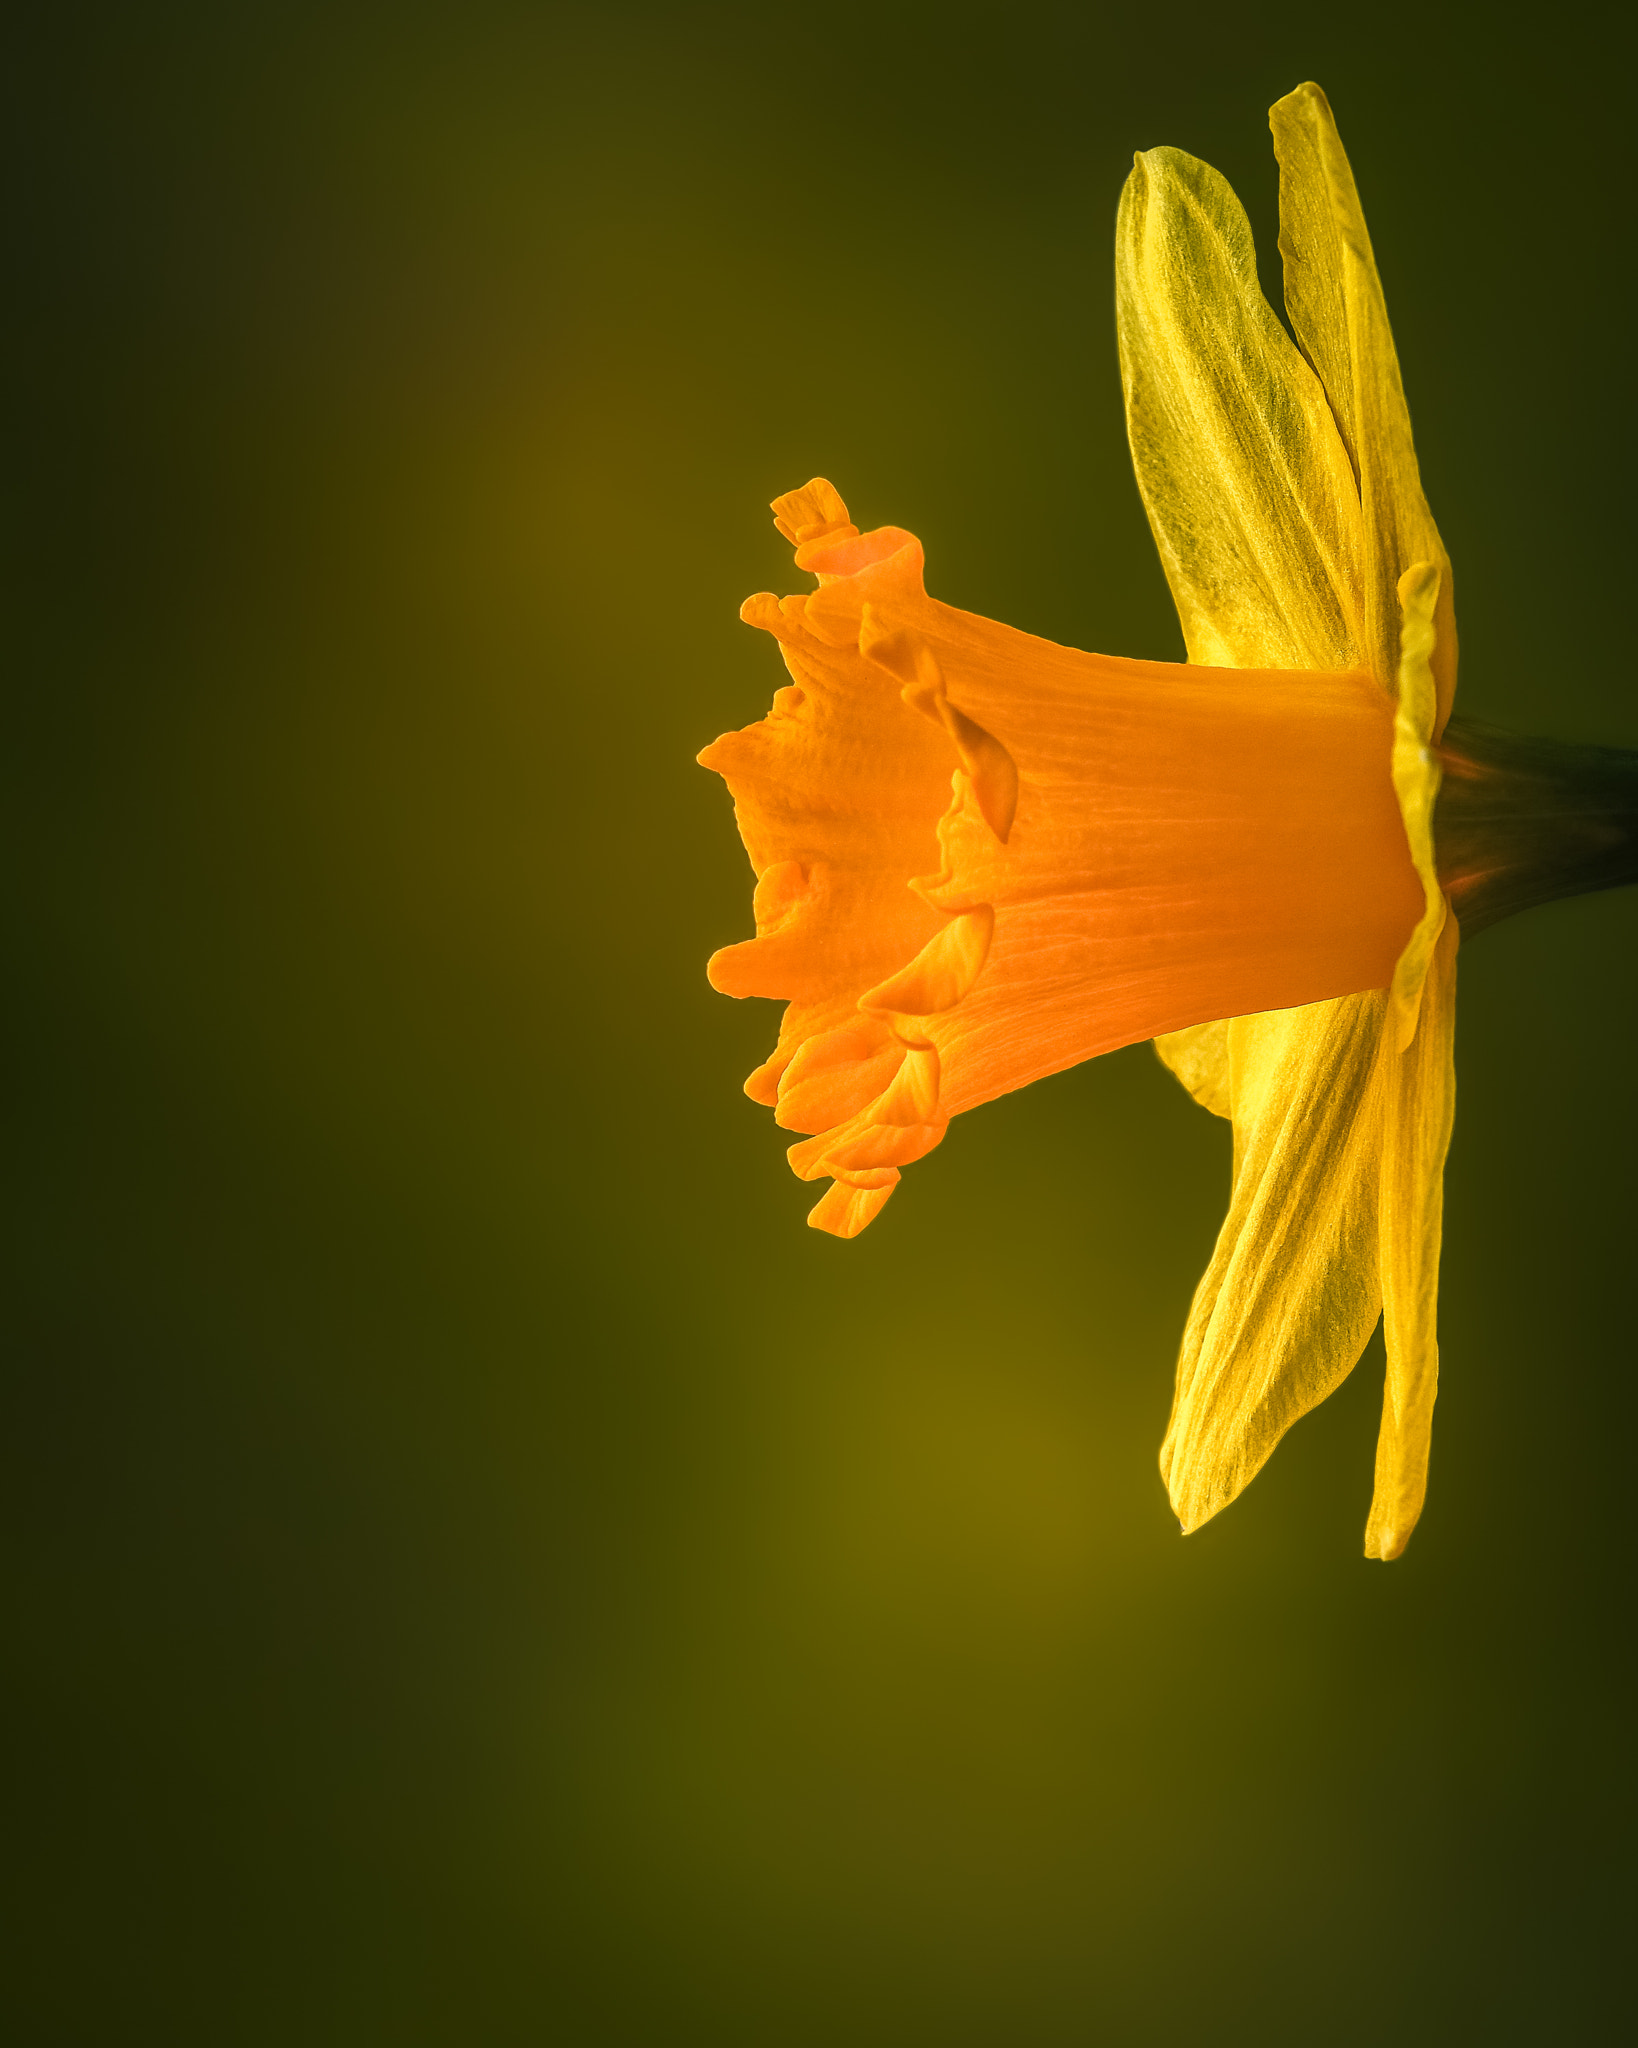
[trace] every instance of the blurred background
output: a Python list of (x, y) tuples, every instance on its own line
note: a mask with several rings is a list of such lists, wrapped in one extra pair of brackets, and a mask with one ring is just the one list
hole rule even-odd
[(1170, 142), (1216, 163), (1245, 198), (1277, 293), (1268, 104), (1309, 76), (1330, 92), (1379, 249), (1430, 496), (1456, 564), (1468, 715), (1638, 746), (1631, 664), (1634, 445), (1630, 57), (1625, 11), (971, 5), (293, 4), (60, 6), (12, 32), (5, 74), (10, 316), (5, 891), (9, 1066), (4, 1586), (13, 2038), (25, 2043), (952, 2048), (1586, 2040), (1631, 1979), (1632, 1243), (1638, 896), (1591, 898), (1504, 924), (1464, 954), (1432, 1494), (1403, 1563), (1362, 1561), (1382, 1371), (1380, 1343), (1226, 1516), (1182, 1541), (1155, 1471), (1179, 1332), (1226, 1199), (1229, 1138), (1139, 1046), (965, 1117), (856, 1244), (814, 1234), (771, 1118), (740, 1095), (778, 1011), (710, 993), (704, 957), (750, 930), (749, 871), (702, 743), (761, 714), (784, 673), (739, 599), (803, 587), (765, 505), (817, 472), (860, 519), (921, 534), (938, 596), (1072, 645), (1182, 658), (1125, 451), (1111, 312), (1113, 210), (1133, 149)]

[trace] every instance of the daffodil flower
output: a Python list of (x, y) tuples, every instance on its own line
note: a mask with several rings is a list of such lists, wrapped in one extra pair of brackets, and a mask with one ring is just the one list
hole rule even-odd
[(797, 1175), (830, 1183), (808, 1220), (843, 1238), (859, 1233), (960, 1112), (1101, 1053), (1148, 1037), (1196, 1101), (1234, 1124), (1230, 1209), (1187, 1320), (1161, 1468), (1185, 1532), (1235, 1499), (1289, 1427), (1345, 1378), (1381, 1318), (1387, 1371), (1366, 1555), (1398, 1557), (1423, 1506), (1438, 1361), (1435, 1322), (1443, 1166), (1453, 1119), (1456, 898), (1483, 907), (1528, 893), (1487, 825), (1500, 775), (1552, 776), (1478, 743), (1448, 755), (1467, 800), (1442, 858), (1434, 834), (1457, 657), (1450, 567), (1423, 495), (1384, 301), (1352, 176), (1323, 93), (1306, 84), (1273, 108), (1289, 334), (1261, 295), (1246, 215), (1218, 173), (1173, 148), (1138, 155), (1117, 218), (1117, 316), (1130, 439), (1138, 481), (1184, 629), (1187, 665), (1082, 654), (946, 605), (925, 592), (920, 543), (894, 526), (860, 534), (832, 485), (817, 478), (773, 507), (815, 592), (750, 598), (741, 616), (778, 637), (791, 679), (764, 721), (718, 740), (699, 757), (727, 779), (756, 876), (756, 938), (716, 953), (708, 970), (718, 990), (787, 1001), (778, 1046), (745, 1087), (803, 1140), (789, 1151)]

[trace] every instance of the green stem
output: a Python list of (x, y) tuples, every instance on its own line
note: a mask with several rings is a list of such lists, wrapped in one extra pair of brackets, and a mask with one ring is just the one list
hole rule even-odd
[(1434, 819), (1437, 869), (1466, 939), (1509, 915), (1553, 900), (1638, 882), (1638, 752), (1517, 736), (1469, 720), (1451, 720), (1438, 746), (1443, 773)]

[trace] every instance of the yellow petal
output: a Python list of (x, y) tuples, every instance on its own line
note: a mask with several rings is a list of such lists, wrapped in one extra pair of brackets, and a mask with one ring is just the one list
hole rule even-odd
[(1334, 1389), (1355, 1363), (1379, 1316), (1377, 1196), (1381, 1145), (1379, 1054), (1388, 995), (1378, 991), (1235, 1021), (1229, 1028), (1236, 1164), (1230, 1207), (1210, 1265), (1197, 1290), (1180, 1355), (1173, 1415), (1159, 1459), (1175, 1512), (1188, 1532), (1232, 1501), (1264, 1463), (1287, 1428)]
[(1457, 928), (1451, 918), (1442, 932), (1428, 972), (1415, 1039), (1407, 1053), (1388, 1062), (1384, 1105), (1381, 1183), (1381, 1272), (1387, 1364), (1373, 1497), (1365, 1541), (1366, 1556), (1388, 1561), (1401, 1555), (1421, 1510), (1425, 1492), (1438, 1368), (1436, 1313), (1442, 1218), (1443, 1170), (1453, 1122), (1455, 1080), (1453, 1055)]
[(1156, 1037), (1153, 1042), (1159, 1056), (1198, 1103), (1220, 1117), (1232, 1117), (1232, 1100), (1229, 1069), (1228, 1019), (1195, 1026)]
[(1400, 373), (1379, 277), (1352, 173), (1325, 96), (1318, 86), (1307, 82), (1270, 110), (1270, 124), (1281, 169), (1280, 204), (1286, 304), (1294, 332), (1323, 384), (1357, 474), (1363, 528), (1361, 618), (1364, 663), (1390, 687), (1398, 669), (1396, 588), (1401, 575), (1417, 562), (1431, 563), (1442, 571), (1435, 664), (1439, 703), (1433, 733), (1442, 730), (1454, 692), (1457, 650), (1450, 566), (1423, 494)]
[[(1270, 111), (1279, 161), (1286, 308), (1332, 419), (1328, 444), (1257, 294), (1248, 230), (1223, 181), (1174, 152), (1150, 152), (1146, 185), (1129, 184), (1118, 243), (1117, 287), (1134, 459), (1194, 659), (1252, 664), (1270, 658), (1260, 635), (1326, 628), (1315, 575), (1333, 576), (1333, 615), (1348, 632), (1350, 655), (1398, 697), (1391, 756), (1395, 795), (1424, 896), (1422, 914), (1396, 965), (1391, 996), (1357, 997), (1168, 1036), (1156, 1048), (1199, 1101), (1234, 1118), (1235, 1176), (1230, 1212), (1191, 1314), (1162, 1464), (1185, 1529), (1217, 1512), (1261, 1466), (1283, 1430), (1351, 1370), (1384, 1299), (1390, 1362), (1368, 1554), (1398, 1556), (1420, 1509), (1437, 1358), (1434, 1333), (1442, 1166), (1450, 1128), (1455, 929), (1437, 886), (1431, 832), (1439, 769), (1430, 745), (1449, 712), (1457, 658), (1449, 565), (1422, 492), (1392, 337), (1353, 179), (1322, 92), (1304, 85)], [(1283, 603), (1270, 606), (1243, 472), (1258, 464), (1286, 545)], [(1341, 448), (1354, 494), (1303, 452)], [(1214, 504), (1207, 458), (1233, 480), (1225, 506)], [(1198, 308), (1189, 307), (1189, 263), (1207, 280)], [(1315, 639), (1306, 659), (1333, 659), (1332, 642)]]
[(1421, 562), (1399, 579), (1397, 595), (1403, 611), (1399, 634), (1401, 659), (1392, 761), (1392, 776), (1414, 863), (1424, 888), (1424, 911), (1395, 968), (1392, 992), (1396, 1043), (1401, 1052), (1408, 1050), (1416, 1033), (1423, 988), (1435, 946), (1448, 919), (1448, 907), (1439, 883), (1433, 826), (1442, 769), (1430, 743), (1436, 714), (1436, 686), (1431, 662), (1437, 651), (1435, 621), (1443, 579), (1437, 566)]
[(1259, 290), (1250, 226), (1234, 193), (1217, 171), (1178, 150), (1162, 148), (1138, 155), (1122, 196), (1116, 236), (1117, 321), (1130, 441), (1137, 479), (1178, 609), (1191, 661), (1214, 666), (1344, 669), (1365, 665), (1357, 608), (1362, 530), (1353, 469), (1318, 377), (1293, 344)]

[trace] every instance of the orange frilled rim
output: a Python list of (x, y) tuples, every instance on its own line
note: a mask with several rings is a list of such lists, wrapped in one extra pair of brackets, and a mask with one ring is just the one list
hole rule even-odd
[(919, 541), (898, 527), (859, 533), (834, 487), (821, 478), (774, 502), (775, 519), (818, 588), (804, 595), (751, 597), (740, 616), (777, 637), (791, 680), (759, 723), (718, 739), (698, 757), (727, 780), (755, 876), (756, 937), (714, 954), (707, 973), (721, 992), (787, 1002), (777, 1047), (745, 1084), (785, 1128), (810, 1135), (789, 1152), (798, 1176), (832, 1183), (808, 1218), (817, 1228), (852, 1237), (878, 1213), (906, 1166), (940, 1143), (952, 1115), (1108, 1050), (1195, 1024), (1387, 986), (1423, 903), (1390, 776), (1394, 705), (1366, 674), (1213, 669), (1079, 653), (928, 598)]

